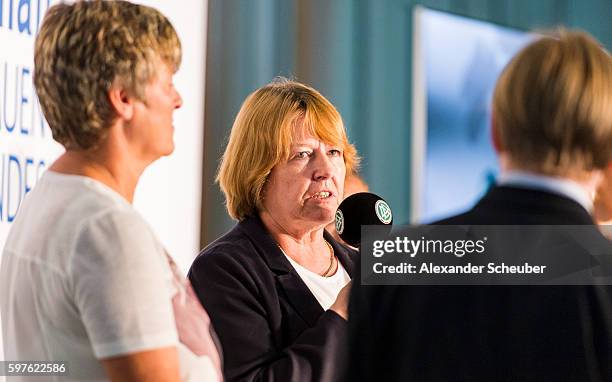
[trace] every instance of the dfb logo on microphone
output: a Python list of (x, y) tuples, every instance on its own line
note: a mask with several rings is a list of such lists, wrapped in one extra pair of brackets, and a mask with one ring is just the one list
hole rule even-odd
[(388, 204), (383, 200), (378, 200), (375, 204), (375, 210), (376, 214), (380, 221), (384, 224), (390, 224), (392, 220), (392, 213), (390, 208)]
[(340, 235), (343, 233), (344, 229), (344, 218), (343, 213), (339, 208), (336, 212), (335, 217), (335, 227), (338, 234)]

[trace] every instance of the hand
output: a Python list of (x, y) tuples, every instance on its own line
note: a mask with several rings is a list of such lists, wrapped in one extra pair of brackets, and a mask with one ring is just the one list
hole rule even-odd
[(338, 294), (336, 300), (329, 309), (335, 312), (339, 315), (346, 320), (348, 319), (348, 307), (350, 292), (352, 284), (352, 280), (342, 288)]

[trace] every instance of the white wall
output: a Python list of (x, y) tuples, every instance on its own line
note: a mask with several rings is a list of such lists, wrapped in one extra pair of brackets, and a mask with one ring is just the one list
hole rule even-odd
[(155, 7), (170, 19), (180, 36), (183, 50), (182, 64), (174, 79), (175, 86), (183, 97), (183, 107), (175, 112), (174, 120), (175, 132), (175, 152), (170, 156), (159, 160), (147, 169), (140, 180), (135, 197), (134, 205), (150, 223), (182, 271), (186, 274), (191, 262), (199, 250), (200, 240), (202, 153), (203, 143), (205, 72), (205, 61), (207, 6), (207, 0), (184, 0), (178, 1), (156, 0), (142, 0), (137, 2)]
[[(175, 152), (169, 157), (163, 158), (149, 167), (143, 175), (136, 191), (134, 205), (151, 225), (182, 271), (186, 272), (192, 260), (199, 250), (203, 132), (203, 122), (207, 1), (197, 0), (168, 1), (160, 0), (142, 0), (137, 2), (157, 8), (171, 20), (181, 39), (183, 50), (182, 66), (173, 80), (183, 99), (183, 107), (175, 112)], [(26, 1), (20, 9), (18, 0), (3, 0), (0, 24), (0, 120), (0, 255), (17, 208), (28, 189), (32, 188), (40, 174), (64, 150), (52, 140), (50, 131), (44, 122), (37, 104), (32, 83), (34, 36), (49, 4), (46, 0)], [(0, 360), (3, 360), (2, 346), (0, 346)], [(50, 0), (51, 5), (58, 0)]]

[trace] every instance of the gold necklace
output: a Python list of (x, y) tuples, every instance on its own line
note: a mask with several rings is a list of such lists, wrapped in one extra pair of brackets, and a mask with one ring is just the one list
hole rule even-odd
[[(332, 270), (335, 262), (335, 257), (334, 250), (330, 243), (326, 240), (324, 238), (324, 241), (329, 249), (330, 253), (330, 264), (326, 271), (322, 274), (320, 276), (325, 277), (329, 277), (332, 275), (329, 275), (330, 271)], [(282, 247), (277, 243), (278, 247), (285, 256), (289, 257)]]
[(328, 247), (330, 252), (330, 264), (328, 268), (322, 275), (324, 277), (329, 277), (332, 275), (329, 275), (330, 271), (332, 271), (335, 257), (333, 248), (330, 243), (326, 240), (324, 238), (324, 240)]

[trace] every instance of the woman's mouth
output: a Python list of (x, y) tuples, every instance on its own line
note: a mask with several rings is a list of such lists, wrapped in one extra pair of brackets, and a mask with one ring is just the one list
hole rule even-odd
[(332, 193), (328, 191), (321, 191), (312, 195), (311, 198), (318, 199), (326, 199), (332, 196)]

